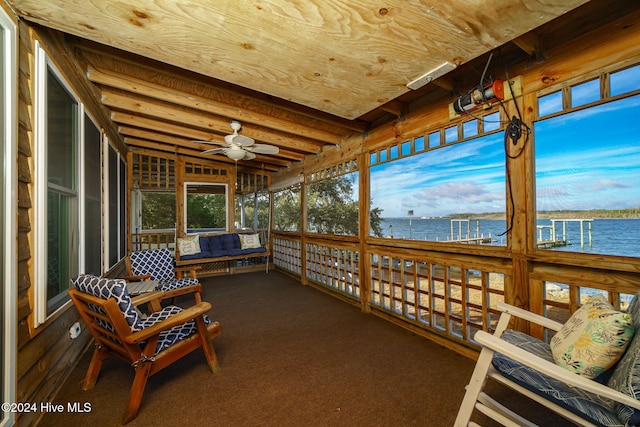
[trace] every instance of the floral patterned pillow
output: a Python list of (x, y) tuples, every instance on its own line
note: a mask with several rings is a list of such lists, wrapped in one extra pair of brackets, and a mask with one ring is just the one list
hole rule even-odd
[(555, 362), (566, 369), (591, 379), (597, 376), (615, 364), (623, 354), (634, 336), (635, 331), (630, 314), (616, 311), (604, 296), (600, 294), (591, 298), (577, 310), (551, 340), (550, 345)]
[(199, 241), (199, 235), (193, 235), (177, 239), (177, 244), (180, 255), (193, 255), (201, 252)]

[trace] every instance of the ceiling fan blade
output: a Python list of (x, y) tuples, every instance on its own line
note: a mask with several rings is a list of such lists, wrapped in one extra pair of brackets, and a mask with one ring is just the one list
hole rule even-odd
[(226, 146), (227, 145), (226, 143), (209, 140), (192, 140), (191, 142), (197, 143), (210, 144), (222, 146)]
[(243, 135), (231, 135), (231, 142), (234, 144), (239, 145), (244, 147), (248, 146), (253, 145), (255, 141), (251, 138)]
[(278, 147), (266, 144), (256, 144), (251, 146), (246, 148), (246, 149), (251, 151), (255, 153), (266, 154), (276, 154), (280, 151)]
[(243, 159), (244, 160), (251, 160), (256, 158), (256, 155), (253, 153), (249, 151), (245, 151), (245, 155)]
[(212, 149), (201, 152), (201, 154), (205, 155), (222, 153), (226, 149), (222, 148), (216, 148)]

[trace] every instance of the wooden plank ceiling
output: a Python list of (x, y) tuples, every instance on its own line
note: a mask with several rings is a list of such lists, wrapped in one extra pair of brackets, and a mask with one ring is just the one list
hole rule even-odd
[[(539, 54), (542, 25), (575, 12), (586, 0), (486, 0), (482, 1), (330, 0), (325, 1), (265, 0), (249, 1), (173, 0), (6, 0), (21, 18), (63, 33), (73, 53), (101, 94), (101, 103), (109, 112), (127, 146), (149, 148), (200, 156), (200, 151), (215, 147), (192, 140), (222, 141), (231, 131), (229, 124), (233, 119), (242, 122), (240, 134), (280, 148), (278, 155), (260, 155), (246, 163), (274, 171), (339, 143), (353, 133), (362, 133), (404, 116), (430, 97), (452, 96), (469, 88), (455, 86), (464, 67), (486, 59), (486, 54), (499, 46), (516, 62)], [(418, 90), (407, 89), (408, 83), (448, 61), (459, 68)], [(218, 154), (216, 160), (233, 162)], [(594, 0), (594, 4), (605, 6), (606, 1)]]

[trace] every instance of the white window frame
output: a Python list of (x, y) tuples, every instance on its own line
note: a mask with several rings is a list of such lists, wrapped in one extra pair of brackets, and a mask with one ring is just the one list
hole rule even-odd
[[(116, 147), (111, 145), (106, 134), (103, 139), (103, 150), (102, 155), (104, 168), (103, 177), (103, 207), (104, 211), (103, 236), (103, 271), (107, 271), (115, 265), (110, 263), (110, 235), (111, 227), (117, 228), (117, 256), (118, 262), (127, 254), (121, 252), (122, 244), (126, 239), (126, 235), (122, 236), (122, 221), (127, 221), (126, 216), (122, 217), (118, 214), (121, 210), (121, 204), (126, 204), (126, 200), (125, 194), (122, 194), (121, 187), (122, 180), (125, 180), (125, 188), (126, 186), (126, 173), (122, 176), (120, 165), (123, 161), (126, 170), (126, 158), (120, 154)], [(115, 220), (111, 218), (109, 208), (111, 201), (110, 182), (109, 177), (112, 166), (116, 168), (116, 191), (115, 195), (118, 215), (117, 213)], [(114, 150), (116, 154), (116, 165), (111, 165), (109, 154), (110, 148)]]
[(34, 294), (33, 323), (34, 329), (43, 324), (50, 318), (70, 304), (70, 299), (62, 304), (53, 312), (47, 315), (47, 305), (48, 301), (47, 290), (47, 193), (48, 185), (47, 154), (47, 140), (46, 82), (48, 69), (52, 70), (61, 83), (78, 104), (77, 117), (77, 145), (76, 150), (77, 166), (77, 198), (78, 232), (74, 250), (77, 257), (78, 271), (83, 271), (84, 265), (84, 257), (80, 250), (84, 237), (84, 219), (83, 215), (84, 193), (83, 165), (84, 123), (85, 108), (83, 104), (62, 74), (50, 59), (42, 46), (36, 40), (34, 49), (35, 63), (35, 96), (34, 133), (35, 137), (34, 162), (34, 199), (36, 208), (34, 210)]
[[(189, 234), (187, 228), (187, 222), (188, 210), (187, 212), (188, 185), (207, 185), (224, 187), (225, 195), (225, 231), (230, 231), (229, 216), (229, 188), (228, 184), (224, 183), (210, 182), (200, 182), (190, 181), (188, 182), (184, 182), (183, 187), (184, 196), (183, 197), (183, 207), (184, 205), (183, 222), (182, 226), (184, 234)], [(190, 233), (193, 234), (198, 234), (196, 233)]]
[[(3, 98), (2, 110), (4, 115), (3, 140), (3, 165), (5, 186), (3, 190), (2, 213), (3, 261), (1, 274), (3, 279), (2, 293), (2, 320), (0, 325), (2, 332), (2, 394), (3, 402), (16, 402), (16, 396), (16, 353), (17, 349), (16, 334), (17, 327), (16, 320), (16, 299), (18, 278), (17, 271), (17, 222), (16, 218), (17, 208), (17, 166), (15, 161), (17, 154), (17, 31), (16, 25), (6, 13), (4, 9), (0, 7), (0, 30), (3, 34), (3, 42), (2, 51), (4, 68), (2, 72)], [(3, 411), (0, 415), (0, 427), (7, 427), (15, 424), (15, 414)]]

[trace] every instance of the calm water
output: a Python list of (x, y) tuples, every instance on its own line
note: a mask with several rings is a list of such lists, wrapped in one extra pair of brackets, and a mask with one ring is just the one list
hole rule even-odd
[[(584, 245), (581, 247), (580, 230), (580, 223), (567, 221), (565, 239), (571, 243), (566, 246), (553, 248), (551, 250), (640, 257), (640, 218), (633, 219), (594, 219), (591, 224), (591, 247), (589, 243), (588, 226), (585, 221), (583, 236)], [(435, 241), (441, 241), (452, 240), (452, 224), (450, 219), (422, 219), (414, 218), (384, 218), (382, 224), (383, 235), (398, 238)], [(506, 222), (502, 220), (472, 220), (468, 223), (453, 222), (453, 239), (467, 238), (467, 232), (469, 228), (469, 237), (492, 237), (492, 245), (506, 245), (506, 235), (500, 236), (506, 229)], [(562, 224), (556, 222), (556, 239), (563, 239), (563, 234)], [(551, 220), (539, 220), (537, 226), (551, 226)], [(548, 240), (550, 235), (549, 229), (542, 229), (543, 240)]]

